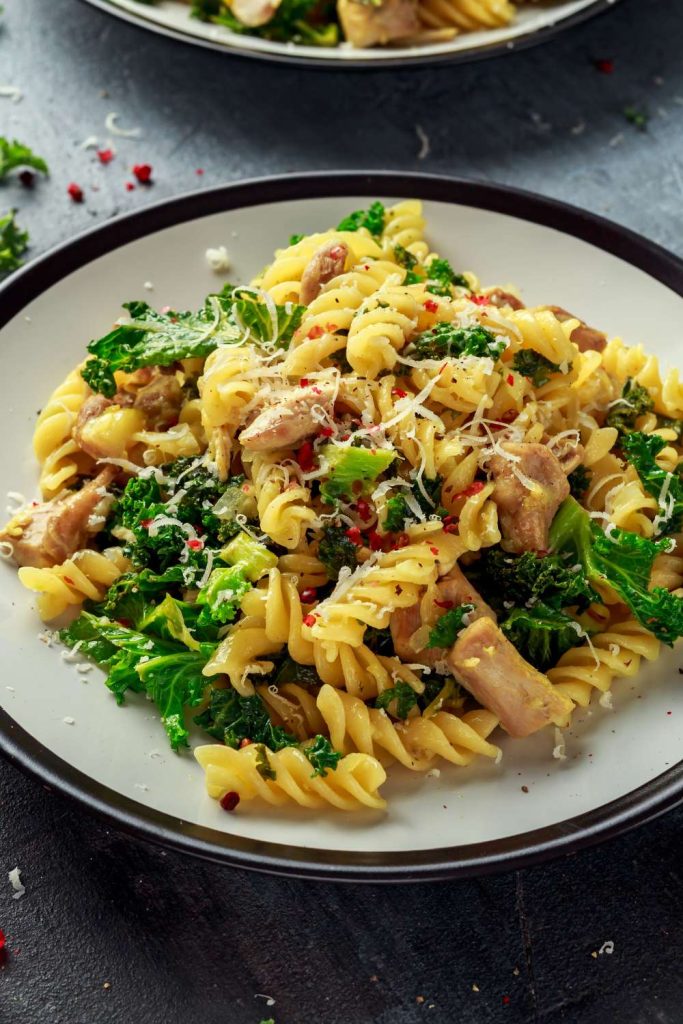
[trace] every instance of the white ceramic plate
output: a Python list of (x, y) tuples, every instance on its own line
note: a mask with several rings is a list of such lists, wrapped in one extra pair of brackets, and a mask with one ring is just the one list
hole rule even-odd
[[(388, 814), (284, 812), (244, 803), (237, 814), (228, 814), (205, 795), (202, 771), (189, 753), (173, 756), (151, 705), (132, 696), (125, 709), (118, 708), (95, 670), (83, 676), (37, 639), (41, 629), (29, 594), (21, 588), (9, 564), (1, 564), (0, 657), (4, 669), (0, 692), (0, 746), (22, 766), (130, 830), (202, 855), (262, 869), (342, 878), (401, 879), (493, 870), (581, 846), (653, 816), (682, 798), (683, 690), (677, 668), (681, 657), (671, 651), (636, 679), (615, 685), (613, 712), (598, 706), (576, 714), (567, 737), (567, 761), (554, 761), (552, 730), (522, 742), (502, 740), (505, 756), (500, 766), (478, 763), (466, 770), (441, 766), (440, 778), (428, 778), (394, 767), (384, 791), (390, 800)], [(98, 228), (25, 268), (0, 289), (0, 437), (0, 490), (34, 494), (38, 477), (30, 446), (35, 414), (51, 390), (83, 355), (85, 343), (107, 330), (123, 301), (142, 296), (160, 306), (196, 307), (218, 283), (203, 259), (207, 246), (227, 245), (234, 262), (234, 280), (247, 281), (293, 233), (322, 230), (371, 198), (423, 198), (432, 246), (460, 268), (473, 268), (486, 283), (517, 282), (530, 304), (549, 302), (569, 308), (609, 332), (646, 345), (666, 361), (679, 356), (683, 322), (683, 267), (680, 261), (625, 230), (574, 209), (509, 189), (417, 175), (343, 174), (268, 179), (194, 194), (164, 203)]]
[(86, 0), (91, 4), (152, 31), (199, 45), (237, 54), (269, 60), (322, 67), (341, 63), (345, 66), (366, 67), (389, 66), (445, 62), (469, 61), (541, 42), (553, 34), (611, 7), (617, 0), (551, 0), (523, 6), (513, 24), (500, 29), (461, 34), (451, 41), (414, 47), (392, 47), (358, 50), (344, 44), (331, 49), (275, 42), (236, 34), (224, 27), (204, 23), (190, 17), (188, 5), (174, 0), (164, 0), (151, 6), (135, 0)]

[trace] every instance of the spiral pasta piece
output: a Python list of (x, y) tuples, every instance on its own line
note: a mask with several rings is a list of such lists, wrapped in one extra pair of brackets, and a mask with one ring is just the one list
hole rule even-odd
[(40, 412), (34, 431), (33, 446), (36, 457), (41, 467), (40, 484), (43, 497), (48, 500), (70, 485), (77, 476), (91, 467), (94, 461), (82, 451), (71, 435), (80, 410), (86, 399), (92, 392), (81, 376), (80, 366), (72, 371), (52, 394)]
[(350, 811), (366, 808), (381, 810), (387, 805), (377, 791), (386, 779), (386, 772), (376, 759), (365, 754), (353, 753), (341, 759), (335, 769), (324, 776), (314, 776), (311, 764), (299, 748), (287, 747), (275, 753), (267, 752), (267, 759), (275, 778), (266, 778), (259, 771), (258, 759), (260, 753), (253, 744), (237, 751), (221, 745), (206, 745), (195, 748), (194, 755), (205, 771), (207, 791), (212, 798), (220, 799), (227, 793), (236, 793), (241, 800), (259, 799), (276, 806), (292, 802), (303, 807), (318, 809), (329, 805), (339, 810)]
[(113, 547), (101, 553), (90, 549), (79, 551), (60, 565), (46, 568), (22, 567), (18, 572), (21, 583), (28, 589), (38, 594), (38, 610), (43, 621), (50, 621), (60, 616), (69, 608), (80, 604), (86, 599), (97, 601), (102, 600), (107, 590), (121, 574), (130, 570), (131, 565), (120, 548)]
[(430, 28), (455, 27), (462, 32), (499, 28), (508, 24), (515, 18), (516, 8), (509, 0), (420, 0), (419, 12), (422, 22)]

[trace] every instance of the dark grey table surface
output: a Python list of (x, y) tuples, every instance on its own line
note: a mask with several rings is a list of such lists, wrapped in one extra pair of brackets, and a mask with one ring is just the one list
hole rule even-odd
[[(683, 1020), (683, 949), (682, 810), (591, 851), (530, 870), (474, 881), (390, 888), (285, 881), (196, 862), (117, 834), (0, 762), (0, 927), (7, 935), (9, 955), (0, 972), (0, 1024), (148, 1024), (200, 1020), (205, 1024), (255, 1024), (272, 1016), (278, 1024), (497, 1024), (557, 1024), (680, 1024)], [(74, 0), (6, 0), (0, 35), (0, 84), (20, 87), (21, 102), (0, 97), (0, 134), (15, 134), (47, 156), (53, 175), (30, 192), (12, 184), (0, 191), (0, 206), (17, 205), (33, 240), (32, 255), (108, 217), (193, 188), (256, 175), (326, 168), (424, 169), (514, 184), (598, 211), (683, 254), (683, 6), (679, 0), (625, 0), (609, 13), (534, 50), (475, 65), (384, 73), (310, 72), (237, 60), (153, 37)], [(104, 119), (111, 110), (143, 131), (140, 140), (117, 139), (118, 159), (105, 169), (80, 144), (91, 135), (107, 141)], [(154, 187), (125, 191), (131, 163), (153, 163)], [(6, 876), (18, 863), (27, 892), (15, 902)], [(629, 105), (650, 115), (646, 132), (637, 130), (623, 114)], [(83, 185), (87, 202), (77, 207), (65, 194), (70, 180)], [(613, 74), (596, 71), (595, 60), (613, 59)]]

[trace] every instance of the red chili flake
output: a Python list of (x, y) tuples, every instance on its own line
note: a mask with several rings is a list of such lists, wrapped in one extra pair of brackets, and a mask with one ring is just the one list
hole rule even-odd
[(372, 512), (368, 503), (368, 502), (363, 499), (359, 499), (356, 504), (356, 508), (360, 517), (363, 522), (368, 522), (372, 517)]
[(335, 324), (331, 324), (329, 323), (325, 325), (325, 330), (329, 333), (334, 333), (338, 330), (338, 326)]
[(131, 191), (135, 190), (135, 186), (133, 182), (129, 181), (125, 183), (125, 187), (127, 191), (131, 192)]
[(319, 432), (320, 436), (329, 437), (333, 436), (334, 432), (334, 428), (330, 427), (331, 426), (327, 426), (321, 428)]
[(438, 548), (434, 546), (430, 546), (430, 551), (434, 556), (438, 556), (440, 552)]
[(346, 530), (345, 534), (353, 544), (360, 545), (362, 541), (361, 531), (359, 527), (355, 526)]
[(341, 246), (342, 245), (338, 245), (329, 250), (329, 255), (334, 259), (340, 258), (342, 255), (346, 257), (346, 248)]
[(510, 409), (499, 418), (501, 423), (508, 424), (512, 423), (516, 419), (518, 415), (518, 411), (515, 409)]
[(303, 590), (300, 595), (302, 603), (306, 604), (311, 603), (317, 600), (317, 588), (310, 587)]
[(370, 265), (366, 264), (364, 266), (363, 264), (363, 269), (367, 271), (369, 271), (370, 267)]
[(73, 579), (70, 577), (65, 575), (63, 578), (66, 583), (72, 586), (74, 586), (75, 585)]
[(447, 610), (453, 608), (454, 604), (454, 601), (446, 599), (444, 600), (435, 600), (435, 604), (439, 607)]
[(454, 516), (449, 514), (444, 517), (442, 521), (444, 526), (449, 525), (454, 521)]
[(152, 523), (154, 519), (149, 518), (148, 519), (140, 520), (140, 524), (144, 529), (148, 529)]
[(142, 184), (151, 184), (152, 172), (152, 166), (148, 164), (135, 164), (132, 169), (134, 175), (138, 182)]
[(305, 472), (310, 472), (313, 468), (314, 450), (312, 441), (305, 441), (301, 446), (296, 454), (296, 460), (301, 469)]
[(507, 375), (506, 380), (506, 381), (509, 386), (513, 386), (514, 384), (514, 377), (511, 373)]
[(323, 336), (325, 332), (323, 327), (320, 325), (314, 325), (307, 334), (307, 338), (315, 340)]
[(240, 802), (240, 797), (238, 793), (234, 791), (231, 791), (224, 794), (219, 801), (222, 808), (226, 811), (234, 811)]
[(665, 713), (669, 716), (671, 716), (673, 711), (669, 710)]
[(83, 191), (81, 187), (77, 184), (72, 182), (68, 185), (67, 190), (68, 194), (74, 202), (78, 203), (82, 203), (84, 198)]
[(114, 151), (110, 148), (105, 149), (97, 151), (97, 156), (101, 164), (105, 165), (110, 163), (114, 158)]
[(39, 503), (35, 500), (31, 501), (31, 507), (37, 507)]
[(406, 397), (408, 393), (404, 390), (402, 388), (394, 387), (391, 391), (392, 396), (402, 399)]
[(341, 441), (345, 441), (349, 439), (350, 438), (350, 434), (348, 433), (344, 433), (340, 438)]
[(6, 958), (7, 951), (6, 950), (6, 938), (4, 933), (0, 928), (0, 964), (3, 963)]
[(307, 614), (302, 620), (304, 625), (310, 628), (314, 626), (316, 621), (316, 616), (312, 614)]
[(382, 550), (384, 545), (384, 538), (376, 531), (371, 531), (368, 536), (368, 540), (371, 550), (376, 551)]
[(481, 306), (485, 306), (490, 304), (490, 300), (488, 296), (482, 295), (471, 295), (470, 300), (477, 305)]
[(453, 534), (458, 532), (458, 523), (451, 523), (443, 527), (446, 534)]
[(252, 744), (252, 740), (246, 737), (240, 741), (239, 747), (242, 748)]
[(510, 1001), (510, 997), (507, 995), (503, 995), (502, 997), (502, 1001), (503, 1005), (509, 1005)]
[(189, 539), (187, 542), (187, 547), (194, 551), (197, 551), (202, 549), (204, 545), (203, 541), (199, 539)]
[(462, 498), (468, 498), (482, 491), (485, 485), (482, 481), (474, 481), (470, 486), (462, 491), (454, 497), (454, 500), (458, 500)]
[(121, 618), (117, 620), (118, 624), (126, 628), (131, 628), (132, 624), (132, 621), (125, 618)]
[(402, 533), (397, 536), (396, 540), (395, 547), (402, 548), (408, 546), (410, 542), (410, 539), (407, 533)]
[(432, 313), (436, 313), (439, 307), (437, 302), (431, 299), (427, 299), (423, 304), (424, 309)]
[(203, 168), (198, 168), (195, 170), (195, 174), (199, 176), (201, 176), (205, 173)]
[(33, 186), (35, 179), (35, 175), (32, 171), (28, 170), (23, 170), (19, 175), (19, 180), (21, 184), (25, 187), (30, 188)]
[(597, 612), (593, 609), (589, 607), (587, 614), (596, 621), (602, 622), (603, 617)]
[(308, 386), (309, 382), (308, 378), (301, 378), (299, 382), (300, 386), (304, 387)]
[(322, 391), (319, 387), (315, 386), (314, 385), (311, 389), (314, 394), (321, 395)]
[(604, 74), (610, 74), (614, 72), (615, 66), (613, 59), (605, 58), (599, 58), (594, 61), (595, 69)]

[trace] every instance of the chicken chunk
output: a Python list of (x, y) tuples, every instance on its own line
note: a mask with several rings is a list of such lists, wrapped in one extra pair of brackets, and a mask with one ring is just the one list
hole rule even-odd
[(315, 418), (314, 412), (317, 406), (331, 415), (334, 398), (335, 386), (327, 381), (322, 383), (292, 389), (289, 395), (279, 402), (266, 408), (240, 433), (239, 440), (243, 447), (252, 451), (266, 451), (295, 446), (299, 442), (318, 431), (321, 422)]
[(119, 471), (116, 467), (108, 466), (79, 491), (70, 494), (66, 497), (39, 504), (32, 508), (19, 512), (0, 533), (0, 541), (9, 543), (12, 547), (13, 558), (18, 565), (42, 568), (59, 564), (85, 546), (90, 538), (102, 528), (108, 511), (114, 499), (107, 489)]
[(487, 294), (488, 301), (498, 308), (507, 306), (515, 310), (523, 309), (524, 305), (520, 299), (515, 295), (500, 288), (495, 288)]
[(512, 737), (523, 738), (550, 724), (565, 725), (574, 704), (555, 690), (547, 677), (528, 664), (490, 618), (483, 617), (467, 626), (460, 634), (448, 655), (448, 663), (457, 679), (483, 707), (487, 708), (499, 717), (502, 726)]
[(607, 343), (607, 338), (604, 333), (588, 326), (584, 321), (558, 306), (548, 306), (547, 309), (561, 322), (577, 318), (581, 323), (571, 333), (570, 340), (575, 343), (581, 352), (590, 351), (602, 352)]
[(342, 242), (332, 240), (321, 247), (317, 250), (305, 268), (301, 281), (299, 301), (304, 305), (310, 304), (318, 295), (323, 285), (327, 283), (344, 272), (349, 252), (348, 246)]
[(394, 40), (415, 35), (420, 29), (416, 0), (385, 0), (379, 4), (363, 2), (363, 0), (338, 0), (338, 13), (345, 37), (354, 47), (363, 48), (386, 44)]
[[(422, 614), (425, 610), (421, 601), (416, 604), (405, 608), (396, 609), (391, 616), (390, 626), (395, 653), (404, 661), (411, 662), (417, 659), (420, 663), (432, 666), (445, 659), (447, 653), (446, 649), (416, 647), (414, 638), (423, 624)], [(495, 622), (496, 616), (457, 565), (436, 583), (434, 606), (431, 610), (434, 614), (426, 615), (427, 621), (433, 621), (451, 607), (457, 607), (464, 604), (474, 604), (474, 611), (470, 613), (469, 620), (473, 621), (481, 617), (489, 617)]]
[(160, 373), (137, 392), (132, 406), (141, 411), (144, 417), (147, 429), (154, 430), (165, 430), (177, 423), (183, 401), (183, 393), (175, 374)]
[[(563, 467), (557, 457), (544, 444), (505, 442), (501, 448), (511, 456), (494, 455), (489, 464), (496, 484), (492, 496), (498, 507), (500, 524), (507, 550), (516, 553), (547, 550), (549, 527), (560, 505), (569, 496), (570, 488)], [(517, 476), (516, 471), (523, 477), (525, 482)]]

